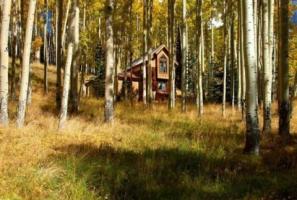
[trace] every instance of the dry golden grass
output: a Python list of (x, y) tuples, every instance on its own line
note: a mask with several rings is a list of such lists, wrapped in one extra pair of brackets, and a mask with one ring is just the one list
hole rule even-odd
[[(167, 112), (167, 105), (161, 103), (155, 104), (152, 109), (148, 109), (137, 103), (133, 107), (128, 103), (123, 102), (116, 105), (116, 119), (113, 126), (103, 123), (103, 100), (87, 99), (82, 100), (79, 114), (75, 116), (70, 116), (65, 129), (61, 133), (57, 129), (57, 112), (55, 108), (54, 92), (55, 70), (51, 66), (49, 79), (51, 90), (48, 95), (44, 95), (41, 87), (43, 74), (41, 65), (34, 65), (33, 70), (34, 74), (32, 103), (28, 108), (25, 127), (21, 129), (15, 128), (14, 119), (16, 102), (10, 104), (11, 122), (9, 128), (0, 128), (0, 199), (261, 199), (297, 198), (296, 187), (297, 167), (296, 138), (289, 144), (283, 145), (279, 143), (276, 136), (263, 137), (261, 156), (257, 158), (242, 155), (241, 151), (244, 143), (244, 124), (239, 113), (228, 107), (226, 119), (222, 118), (220, 105), (206, 105), (203, 118), (197, 118), (195, 106), (189, 106), (186, 114), (180, 113), (178, 108), (171, 112)], [(277, 117), (274, 105), (273, 129), (275, 134), (277, 129)], [(297, 133), (296, 125), (297, 119), (295, 114), (292, 120), (292, 132)]]

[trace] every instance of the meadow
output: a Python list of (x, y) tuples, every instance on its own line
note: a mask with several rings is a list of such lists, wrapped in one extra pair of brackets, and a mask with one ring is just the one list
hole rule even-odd
[[(134, 199), (288, 199), (297, 199), (297, 138), (294, 134), (289, 142), (280, 140), (276, 133), (277, 121), (276, 105), (273, 111), (273, 135), (262, 135), (260, 156), (256, 157), (242, 154), (244, 143), (244, 123), (239, 112), (228, 107), (226, 118), (221, 117), (221, 105), (205, 105), (205, 115), (198, 119), (194, 105), (189, 105), (186, 113), (180, 113), (180, 104), (175, 110), (168, 112), (166, 103), (155, 103), (153, 107), (149, 109), (136, 101), (132, 108), (130, 102), (118, 102), (115, 108), (116, 112), (114, 125), (103, 124), (103, 99), (87, 98), (82, 98), (79, 114), (70, 116), (66, 128), (62, 131), (58, 131), (58, 113), (55, 108), (54, 86), (55, 88), (54, 69), (50, 67), (50, 91), (49, 95), (44, 95), (42, 89), (42, 66), (33, 64), (33, 91), (32, 102), (27, 111), (25, 128), (17, 129), (15, 125), (16, 102), (10, 105), (11, 122), (9, 128), (0, 128), (0, 200), (22, 200), (49, 199), (53, 200)], [(297, 115), (292, 117), (292, 132), (297, 133)]]

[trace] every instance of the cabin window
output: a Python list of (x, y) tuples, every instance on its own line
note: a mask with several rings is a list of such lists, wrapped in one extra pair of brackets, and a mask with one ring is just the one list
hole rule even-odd
[(165, 81), (161, 81), (159, 82), (158, 83), (158, 90), (161, 91), (165, 91), (163, 92), (167, 91), (167, 85)]
[(162, 73), (167, 73), (167, 60), (165, 56), (162, 56), (159, 61), (159, 72)]

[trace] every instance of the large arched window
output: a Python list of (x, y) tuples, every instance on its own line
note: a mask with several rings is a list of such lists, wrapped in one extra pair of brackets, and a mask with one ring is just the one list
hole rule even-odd
[(167, 73), (167, 58), (164, 56), (162, 56), (159, 61), (159, 72), (162, 73)]

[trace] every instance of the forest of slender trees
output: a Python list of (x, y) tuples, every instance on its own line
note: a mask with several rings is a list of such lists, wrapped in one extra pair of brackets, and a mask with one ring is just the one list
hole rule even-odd
[[(8, 127), (10, 116), (8, 110), (9, 101), (13, 101), (17, 96), (18, 102), (16, 124), (21, 129), (25, 124), (26, 114), (29, 101), (31, 89), (31, 64), (37, 60), (32, 56), (42, 49), (44, 69), (44, 94), (49, 95), (48, 71), (50, 63), (56, 66), (55, 106), (59, 113), (59, 130), (66, 126), (68, 113), (78, 113), (85, 77), (88, 66), (96, 66), (96, 49), (102, 49), (96, 70), (104, 83), (105, 90), (104, 116), (105, 122), (112, 123), (116, 117), (115, 112), (118, 95), (133, 97), (132, 85), (133, 73), (127, 73), (135, 58), (139, 57), (144, 61), (141, 69), (142, 83), (142, 103), (150, 109), (155, 103), (153, 68), (151, 61), (153, 49), (159, 44), (167, 44), (169, 55), (168, 109), (173, 110), (181, 104), (181, 111), (187, 113), (187, 104), (194, 104), (197, 109), (197, 117), (203, 117), (205, 103), (221, 103), (223, 118), (227, 115), (226, 107), (230, 105), (234, 112), (242, 113), (246, 128), (246, 134), (244, 153), (260, 154), (260, 134), (268, 135), (272, 133), (272, 111), (274, 102), (277, 102), (279, 122), (278, 133), (283, 139), (290, 139), (290, 120), (293, 113), (292, 105), (296, 91), (296, 81), (291, 79), (296, 76), (290, 61), (290, 35), (297, 31), (290, 26), (290, 9), (295, 6), (288, 0), (180, 0), (156, 1), (150, 0), (136, 1), (104, 0), (93, 1), (73, 0), (27, 0), (3, 0), (1, 7), (0, 101), (0, 124)], [(124, 70), (123, 95), (118, 92), (117, 73)], [(16, 77), (16, 63), (20, 63), (20, 82)], [(42, 45), (35, 45), (38, 38), (42, 39)], [(42, 12), (45, 16), (43, 21), (40, 16)], [(263, 127), (259, 122), (263, 117)], [(181, 79), (180, 88), (177, 80)], [(182, 93), (179, 99), (178, 90)]]

